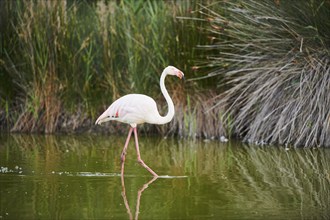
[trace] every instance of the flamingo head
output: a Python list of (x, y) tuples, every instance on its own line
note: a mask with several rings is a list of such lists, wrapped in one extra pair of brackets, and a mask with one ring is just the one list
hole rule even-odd
[(169, 75), (172, 75), (176, 76), (181, 79), (184, 79), (184, 73), (180, 70), (173, 66), (169, 66), (165, 68), (165, 72)]

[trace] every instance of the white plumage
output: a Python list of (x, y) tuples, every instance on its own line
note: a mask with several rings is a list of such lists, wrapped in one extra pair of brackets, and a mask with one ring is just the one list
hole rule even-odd
[(96, 120), (96, 124), (101, 124), (108, 121), (114, 120), (125, 123), (130, 124), (131, 127), (121, 156), (122, 162), (122, 168), (121, 173), (123, 176), (124, 168), (124, 164), (127, 147), (132, 133), (134, 131), (136, 147), (138, 158), (138, 160), (141, 164), (144, 167), (151, 173), (155, 176), (159, 176), (155, 172), (146, 165), (141, 158), (139, 150), (136, 125), (144, 123), (157, 124), (163, 124), (167, 123), (173, 119), (175, 113), (173, 102), (168, 93), (165, 87), (164, 83), (166, 75), (173, 75), (179, 77), (180, 79), (184, 77), (184, 74), (178, 69), (172, 66), (167, 66), (163, 71), (160, 80), (160, 87), (166, 101), (168, 105), (168, 112), (165, 116), (161, 116), (158, 111), (156, 103), (151, 97), (141, 94), (132, 94), (126, 95), (113, 102), (104, 113), (100, 115), (98, 119)]
[(122, 97), (118, 99), (110, 105), (108, 109), (99, 117), (103, 118), (102, 123), (106, 121), (114, 120), (125, 123), (129, 124), (133, 127), (136, 127), (137, 124), (147, 123), (156, 124), (161, 116), (159, 115), (156, 103), (151, 97), (141, 94), (130, 94)]

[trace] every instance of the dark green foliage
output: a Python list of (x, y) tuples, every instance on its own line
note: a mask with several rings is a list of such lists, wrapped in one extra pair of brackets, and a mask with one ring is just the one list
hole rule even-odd
[[(166, 114), (166, 106), (159, 89), (159, 79), (162, 69), (168, 65), (174, 65), (185, 72), (187, 78), (196, 77), (197, 71), (190, 71), (194, 61), (200, 57), (195, 51), (195, 45), (206, 43), (203, 35), (197, 31), (199, 27), (193, 21), (176, 18), (189, 16), (198, 6), (197, 1), (146, 1), (142, 0), (100, 1), (95, 2), (81, 1), (1, 1), (3, 6), (1, 15), (7, 22), (2, 26), (5, 30), (1, 32), (1, 70), (2, 84), (11, 86), (1, 86), (0, 93), (1, 97), (0, 110), (2, 129), (24, 132), (42, 132), (51, 133), (57, 131), (71, 131), (91, 128), (95, 119), (111, 102), (119, 97), (128, 93), (143, 93), (153, 97), (165, 108), (160, 110)], [(185, 107), (186, 99), (184, 85), (169, 78), (166, 83), (171, 94), (175, 94), (174, 101), (180, 108), (176, 110), (183, 113), (177, 116), (190, 115), (193, 108)], [(172, 122), (173, 133), (179, 132), (183, 136), (190, 134), (199, 136), (203, 134), (203, 130), (186, 132), (189, 126), (175, 127)], [(205, 85), (187, 82), (186, 86), (191, 97), (203, 97), (194, 91)], [(196, 104), (193, 99), (191, 106)]]

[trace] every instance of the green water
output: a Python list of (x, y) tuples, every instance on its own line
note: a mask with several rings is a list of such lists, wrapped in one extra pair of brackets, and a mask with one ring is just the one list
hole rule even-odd
[(285, 150), (284, 148), (247, 146), (239, 143), (220, 143), (216, 141), (196, 141), (177, 139), (165, 139), (152, 137), (140, 137), (140, 146), (141, 156), (148, 165), (162, 177), (155, 179), (136, 162), (136, 153), (132, 139), (129, 146), (125, 164), (125, 176), (123, 180), (120, 175), (120, 155), (126, 137), (99, 136), (95, 135), (70, 136), (0, 135), (0, 192), (1, 198), (0, 219), (175, 219), (330, 219), (330, 150), (322, 149), (295, 149)]

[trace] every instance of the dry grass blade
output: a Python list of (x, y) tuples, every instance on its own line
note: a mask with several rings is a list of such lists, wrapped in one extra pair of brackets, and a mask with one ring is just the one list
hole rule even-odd
[(202, 13), (209, 24), (208, 31), (216, 39), (213, 44), (201, 47), (208, 50), (211, 48), (215, 51), (213, 56), (209, 56), (207, 61), (217, 67), (209, 76), (222, 75), (227, 79), (225, 86), (230, 88), (224, 92), (224, 95), (213, 108), (223, 105), (227, 107), (224, 117), (232, 117), (232, 122), (229, 126), (233, 129), (233, 133), (248, 142), (262, 144), (266, 143), (289, 144), (308, 147), (313, 146), (321, 146), (330, 147), (329, 107), (330, 101), (330, 91), (329, 76), (330, 62), (329, 58), (330, 50), (329, 46), (330, 22), (330, 2), (322, 1), (307, 1), (301, 6), (299, 1), (283, 2), (279, 5), (272, 1), (261, 1), (249, 0), (243, 1), (220, 2), (217, 6), (204, 7)]

